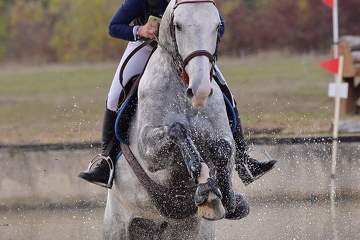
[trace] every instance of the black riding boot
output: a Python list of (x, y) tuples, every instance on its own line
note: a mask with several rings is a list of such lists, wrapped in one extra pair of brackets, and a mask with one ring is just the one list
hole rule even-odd
[(236, 169), (240, 178), (245, 185), (247, 185), (259, 178), (272, 169), (277, 161), (273, 160), (264, 162), (257, 161), (257, 160), (250, 157), (247, 153), (247, 147), (246, 142), (244, 138), (243, 132), (240, 120), (238, 116), (238, 125), (233, 135), (236, 145), (235, 168)]
[[(90, 163), (89, 167), (86, 171), (80, 172), (79, 177), (89, 182), (105, 187), (110, 188), (112, 187), (114, 170), (117, 156), (120, 151), (118, 142), (115, 137), (115, 132), (114, 128), (116, 119), (116, 112), (106, 109), (104, 117), (103, 125), (102, 138), (102, 153), (96, 156), (92, 162)], [(92, 166), (93, 164), (97, 164), (93, 167)]]

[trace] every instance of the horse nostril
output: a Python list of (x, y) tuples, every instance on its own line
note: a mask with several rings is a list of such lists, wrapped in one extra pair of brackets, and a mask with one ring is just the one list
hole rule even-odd
[(186, 96), (190, 98), (192, 98), (194, 96), (193, 92), (191, 88), (188, 88), (186, 91)]
[(209, 95), (210, 96), (214, 95), (213, 94), (213, 90), (212, 87)]

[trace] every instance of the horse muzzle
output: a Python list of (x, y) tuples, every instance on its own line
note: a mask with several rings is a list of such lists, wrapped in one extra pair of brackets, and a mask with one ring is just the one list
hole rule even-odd
[(213, 91), (210, 85), (209, 83), (208, 86), (202, 86), (200, 89), (200, 87), (195, 91), (194, 92), (193, 88), (189, 87), (186, 92), (186, 96), (191, 99), (193, 108), (194, 107), (197, 108), (205, 107), (208, 99), (208, 97), (212, 95)]

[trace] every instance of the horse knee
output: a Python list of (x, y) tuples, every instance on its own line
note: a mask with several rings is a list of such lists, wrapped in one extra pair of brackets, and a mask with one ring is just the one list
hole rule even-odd
[(223, 167), (227, 165), (231, 158), (234, 150), (233, 151), (233, 146), (230, 141), (223, 139), (219, 139), (221, 140), (213, 141), (211, 144), (211, 153), (214, 159), (213, 162), (216, 167)]
[(172, 143), (168, 135), (168, 128), (167, 126), (157, 127), (149, 126), (145, 126), (140, 132), (140, 137), (138, 143), (138, 148), (140, 153), (144, 158), (151, 159), (157, 159), (158, 155), (162, 155), (167, 156), (171, 147)]

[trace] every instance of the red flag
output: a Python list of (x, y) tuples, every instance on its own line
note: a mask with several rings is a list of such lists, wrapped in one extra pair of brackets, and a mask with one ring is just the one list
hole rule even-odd
[(336, 59), (332, 59), (324, 61), (320, 63), (320, 66), (325, 69), (331, 73), (338, 74), (339, 70), (339, 58), (334, 58)]
[(334, 0), (323, 0), (323, 3), (327, 6), (331, 8), (333, 8), (333, 6)]

